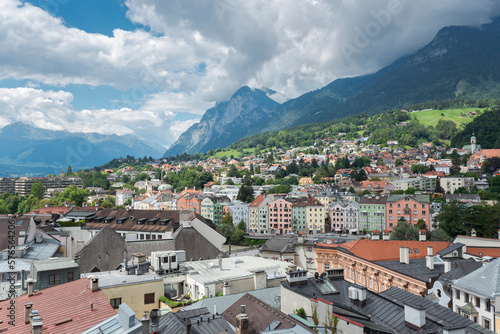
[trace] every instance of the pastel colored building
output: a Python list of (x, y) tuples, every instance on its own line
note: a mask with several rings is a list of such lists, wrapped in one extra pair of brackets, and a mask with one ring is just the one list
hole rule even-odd
[(268, 231), (273, 234), (277, 233), (282, 234), (286, 234), (292, 232), (292, 202), (285, 199), (279, 199), (268, 203), (268, 210), (269, 224)]
[(386, 226), (386, 204), (388, 196), (382, 195), (367, 195), (360, 197), (359, 202), (358, 225), (360, 230), (370, 231), (377, 230), (384, 230)]
[(358, 232), (358, 209), (359, 205), (355, 202), (338, 201), (329, 205), (329, 213), (330, 227), (332, 231), (345, 232), (353, 234)]
[(395, 226), (400, 218), (404, 218), (409, 223), (414, 225), (421, 219), (429, 225), (430, 220), (429, 216), (430, 204), (430, 195), (390, 195), (387, 200), (386, 207), (387, 224), (386, 227), (390, 231)]

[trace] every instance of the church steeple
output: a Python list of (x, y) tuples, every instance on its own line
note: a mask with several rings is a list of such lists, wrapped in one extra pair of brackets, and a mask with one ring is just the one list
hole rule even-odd
[(473, 133), (470, 140), (471, 142), (471, 153), (475, 153), (476, 152), (476, 148), (477, 140), (474, 134), (474, 131)]

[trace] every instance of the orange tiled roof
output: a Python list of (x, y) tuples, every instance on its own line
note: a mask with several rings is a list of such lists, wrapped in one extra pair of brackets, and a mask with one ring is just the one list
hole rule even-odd
[[(338, 249), (342, 249), (356, 256), (372, 262), (385, 261), (395, 261), (400, 259), (400, 247), (409, 247), (412, 251), (409, 255), (410, 259), (424, 258), (427, 254), (427, 247), (432, 245), (434, 254), (450, 245), (450, 242), (434, 241), (408, 241), (390, 240), (386, 241), (382, 240), (374, 240), (363, 239), (359, 240), (356, 240), (339, 245)], [(333, 245), (327, 244), (317, 244), (319, 245), (329, 247)], [(418, 253), (414, 252), (417, 248)]]
[(473, 247), (467, 246), (467, 250), (466, 253), (478, 256), (489, 256), (495, 258), (499, 258), (500, 256), (500, 248), (488, 247)]

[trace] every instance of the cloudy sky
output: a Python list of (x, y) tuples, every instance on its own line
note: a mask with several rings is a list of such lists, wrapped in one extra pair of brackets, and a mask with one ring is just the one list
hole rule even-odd
[(167, 147), (217, 101), (227, 100), (240, 86), (247, 85), (256, 88), (269, 87), (279, 92), (279, 102), (321, 87), (338, 78), (371, 73), (430, 42), (440, 28), (450, 25), (475, 25), (490, 22), (493, 17), (500, 15), (500, 6), (497, 0), (343, 0), (51, 0), (0, 0), (0, 128), (18, 120), (44, 129), (124, 134), (132, 133), (146, 140)]

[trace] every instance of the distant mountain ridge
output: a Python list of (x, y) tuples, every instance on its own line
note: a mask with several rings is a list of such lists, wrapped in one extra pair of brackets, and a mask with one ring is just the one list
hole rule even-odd
[[(247, 87), (241, 88), (249, 94), (248, 89), (262, 98), (249, 99), (252, 109), (242, 103), (238, 104), (232, 103), (233, 99), (241, 101), (251, 96), (241, 94), (241, 89), (233, 95), (229, 102), (221, 103), (206, 112), (201, 121), (190, 128), (165, 152), (164, 156), (168, 156), (183, 153), (205, 152), (216, 147), (224, 147), (246, 136), (272, 130), (279, 130), (296, 125), (325, 121), (366, 112), (372, 114), (425, 102), (447, 100), (459, 97), (471, 97), (484, 99), (497, 98), (500, 94), (500, 63), (497, 58), (500, 53), (500, 19), (496, 18), (492, 23), (477, 27), (453, 26), (442, 28), (431, 42), (413, 54), (401, 58), (375, 73), (359, 77), (338, 79), (324, 87), (283, 103), (271, 103), (263, 91), (251, 90)], [(243, 116), (232, 118), (231, 122), (225, 122), (226, 103), (231, 104), (230, 114)], [(252, 114), (260, 109), (265, 112)], [(250, 116), (250, 120), (242, 118)]]
[(63, 131), (55, 131), (37, 128), (21, 122), (15, 122), (0, 129), (0, 170), (0, 176), (7, 177), (16, 177), (25, 175), (36, 176), (43, 176), (47, 174), (59, 174), (61, 169), (65, 171), (69, 164), (74, 170), (91, 168), (109, 161), (117, 157), (130, 155), (138, 157), (149, 156), (159, 156), (162, 152), (157, 148), (153, 147), (136, 137), (131, 135), (120, 136), (116, 135), (104, 135), (97, 133), (74, 133)]

